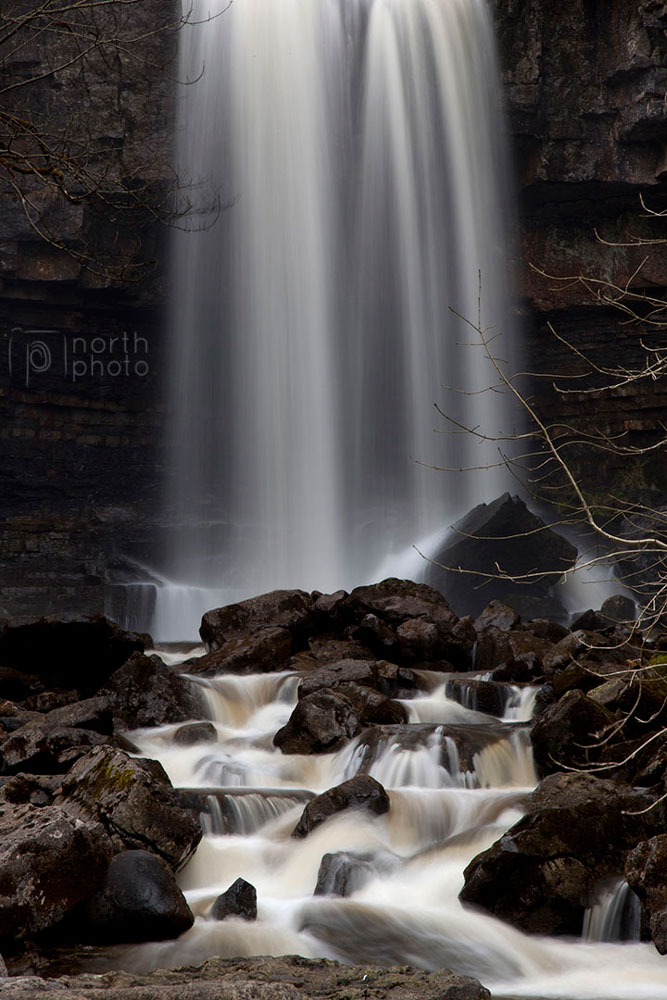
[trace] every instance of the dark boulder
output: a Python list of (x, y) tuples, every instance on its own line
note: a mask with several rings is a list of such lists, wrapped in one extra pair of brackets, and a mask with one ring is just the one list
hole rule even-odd
[(126, 663), (111, 675), (101, 693), (109, 698), (117, 727), (133, 729), (179, 722), (201, 717), (204, 713), (202, 696), (193, 683), (189, 682), (163, 663), (157, 656), (148, 656), (135, 652)]
[(79, 700), (79, 693), (75, 690), (55, 690), (57, 691), (44, 690), (23, 699), (23, 705), (26, 710), (44, 713), (73, 704)]
[(0, 801), (0, 946), (40, 933), (57, 925), (67, 913), (97, 889), (103, 882), (112, 853), (112, 846), (104, 829), (97, 823), (78, 819), (55, 807), (43, 808), (28, 804), (15, 804)]
[(577, 615), (570, 623), (572, 631), (584, 630), (600, 632), (609, 623), (604, 620), (599, 611), (589, 609), (584, 612)]
[(254, 921), (257, 917), (257, 894), (254, 886), (242, 878), (238, 878), (226, 891), (217, 897), (210, 911), (210, 918), (220, 921), (232, 916), (236, 916), (248, 921)]
[(199, 722), (180, 727), (173, 735), (173, 742), (178, 745), (185, 746), (195, 745), (199, 743), (210, 742), (216, 742), (218, 737), (217, 731), (214, 725), (209, 722)]
[(415, 618), (403, 622), (396, 628), (396, 635), (401, 661), (407, 663), (414, 663), (426, 661), (431, 661), (446, 657), (446, 647), (441, 641), (441, 636), (438, 627), (433, 623), (423, 619)]
[(399, 697), (409, 697), (419, 688), (417, 676), (411, 669), (394, 664), (384, 660), (378, 660), (376, 664), (377, 674), (377, 687), (380, 692), (390, 698)]
[(57, 775), (37, 775), (20, 773), (5, 780), (0, 789), (0, 798), (8, 803), (19, 804), (27, 803), (38, 806), (51, 805), (60, 788), (61, 778)]
[(327, 753), (338, 749), (359, 732), (362, 726), (359, 713), (353, 702), (339, 691), (321, 690), (300, 699), (286, 725), (275, 734), (273, 742), (284, 753)]
[(498, 600), (494, 600), (489, 603), (477, 617), (474, 622), (475, 629), (478, 634), (491, 627), (497, 629), (502, 632), (510, 631), (514, 626), (518, 624), (520, 617), (518, 613), (507, 605)]
[(321, 665), (338, 662), (344, 660), (373, 660), (373, 654), (367, 645), (355, 638), (338, 639), (328, 635), (321, 636), (315, 635), (309, 641), (308, 646), (310, 655)]
[[(377, 655), (397, 657), (404, 663), (427, 663), (433, 660), (449, 660), (459, 668), (469, 668), (472, 651), (477, 637), (470, 619), (460, 619), (450, 609), (443, 595), (426, 584), (390, 578), (377, 584), (356, 588), (340, 603), (339, 614), (342, 618), (359, 626), (361, 622), (374, 622), (376, 635), (384, 635), (388, 642), (390, 633), (382, 630), (384, 626), (396, 634), (397, 645), (374, 646)], [(359, 635), (358, 628), (353, 634)]]
[(559, 701), (545, 710), (533, 724), (531, 734), (536, 762), (543, 775), (568, 766), (582, 766), (597, 760), (599, 743), (615, 720), (614, 714), (576, 688), (566, 692)]
[(335, 618), (338, 609), (348, 595), (343, 589), (330, 594), (313, 593), (312, 596), (314, 601), (313, 608), (313, 612), (318, 620), (322, 620), (328, 625), (330, 620)]
[(112, 944), (163, 940), (174, 938), (190, 928), (194, 922), (194, 918), (169, 866), (158, 857), (144, 850), (131, 850), (119, 853), (111, 861), (103, 884), (98, 891), (82, 904), (68, 922), (69, 934), (76, 934), (76, 940), (97, 944)]
[(30, 721), (8, 736), (0, 749), (0, 767), (6, 775), (23, 771), (48, 774), (65, 773), (71, 764), (73, 757), (81, 755), (88, 748), (107, 742), (112, 729), (112, 717), (108, 699), (101, 697), (95, 697), (51, 711)]
[(96, 693), (107, 678), (135, 652), (143, 652), (150, 640), (148, 636), (125, 632), (115, 623), (99, 615), (71, 621), (58, 621), (45, 618), (30, 624), (5, 624), (0, 635), (0, 665), (13, 668), (27, 674), (39, 675), (49, 687), (77, 690), (83, 697)]
[(538, 934), (580, 934), (584, 912), (590, 903), (597, 883), (622, 872), (626, 855), (658, 821), (654, 815), (634, 815), (648, 804), (646, 796), (626, 786), (583, 773), (560, 773), (546, 777), (530, 798), (526, 815), (495, 844), (472, 861), (464, 871), (465, 884), (460, 896), (461, 900), (481, 907), (525, 931)]
[(663, 833), (639, 844), (626, 858), (625, 871), (626, 881), (639, 897), (644, 914), (647, 918), (652, 938), (658, 951), (663, 955), (667, 954), (667, 834)]
[(637, 608), (634, 600), (627, 596), (620, 594), (610, 596), (601, 604), (600, 613), (601, 617), (609, 623), (616, 623), (630, 625), (635, 622), (637, 615)]
[(201, 830), (196, 812), (189, 808), (180, 793), (174, 789), (160, 764), (155, 761), (131, 758), (123, 751), (104, 746), (93, 750), (75, 763), (63, 780), (62, 790), (55, 803), (71, 815), (100, 822), (109, 834), (116, 851), (148, 848), (176, 870), (186, 862), (201, 839)]
[(389, 625), (375, 614), (367, 614), (361, 620), (360, 625), (351, 627), (350, 634), (357, 641), (365, 645), (377, 655), (384, 657), (391, 656), (397, 650), (398, 642), (396, 631)]
[(207, 612), (202, 619), (200, 634), (209, 651), (215, 651), (231, 640), (243, 638), (258, 629), (273, 626), (284, 628), (292, 633), (300, 635), (308, 631), (312, 624), (313, 598), (305, 592), (296, 590), (276, 590), (244, 601)]
[(57, 726), (45, 728), (41, 722), (31, 722), (14, 733), (7, 739), (0, 750), (0, 770), (5, 774), (14, 774), (22, 772), (53, 775), (66, 773), (74, 761), (93, 747), (109, 743), (109, 738), (95, 732), (76, 728)]
[(613, 672), (618, 664), (623, 664), (625, 660), (639, 654), (639, 650), (627, 644), (618, 647), (611, 638), (599, 632), (586, 629), (576, 629), (565, 636), (543, 658), (544, 671), (547, 676), (569, 665), (576, 660), (589, 662), (594, 670), (600, 673)]
[(449, 608), (447, 602), (441, 593), (426, 584), (393, 578), (389, 578), (376, 584), (356, 588), (340, 604), (340, 614), (345, 616), (347, 620), (359, 624), (368, 614), (373, 615), (396, 627), (409, 620), (416, 618), (452, 626), (456, 623), (457, 617)]
[[(454, 609), (461, 613), (480, 614), (491, 600), (502, 601), (521, 611), (518, 601), (524, 593), (529, 597), (546, 598), (561, 574), (574, 565), (578, 551), (566, 539), (546, 526), (544, 522), (529, 510), (519, 497), (506, 493), (492, 503), (479, 505), (453, 526), (452, 532), (427, 569), (427, 581), (445, 594)], [(516, 585), (514, 580), (531, 573), (530, 583)]]
[(390, 808), (389, 796), (381, 784), (369, 775), (357, 775), (351, 779), (311, 799), (306, 805), (297, 825), (291, 835), (297, 838), (304, 838), (317, 827), (336, 814), (348, 809), (364, 810), (374, 815), (382, 815), (388, 812)]
[(268, 626), (258, 628), (247, 634), (236, 636), (223, 642), (212, 651), (188, 664), (188, 672), (197, 676), (210, 676), (227, 673), (244, 674), (276, 671), (286, 669), (293, 646), (292, 636), (288, 628)]
[(375, 688), (378, 682), (378, 677), (376, 661), (370, 660), (344, 659), (327, 665), (303, 677), (299, 685), (298, 693), (300, 698), (306, 697), (319, 691), (339, 687), (345, 684), (353, 683)]
[(382, 694), (368, 687), (351, 683), (340, 686), (337, 691), (347, 697), (355, 707), (362, 726), (374, 724), (380, 725), (406, 723), (408, 719), (408, 714), (404, 705), (386, 697)]
[(10, 667), (0, 666), (0, 698), (23, 702), (32, 697), (45, 691), (46, 687), (46, 682), (36, 674), (32, 674)]

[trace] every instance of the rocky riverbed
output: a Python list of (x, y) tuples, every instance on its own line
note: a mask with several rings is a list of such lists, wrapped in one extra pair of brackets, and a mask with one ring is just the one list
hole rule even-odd
[[(532, 744), (540, 782), (534, 792), (508, 789), (503, 807), (522, 810), (506, 832), (471, 859), (466, 869), (461, 901), (531, 935), (578, 937), (602, 886), (624, 878), (638, 897), (642, 938), (667, 953), (667, 836), (664, 811), (667, 702), (665, 639), (658, 634), (648, 646), (623, 622), (624, 602), (615, 600), (566, 627), (542, 618), (524, 622), (508, 605), (494, 601), (475, 618), (456, 616), (439, 592), (426, 585), (394, 580), (331, 595), (281, 590), (205, 614), (201, 625), (204, 654), (170, 666), (151, 652), (149, 637), (124, 632), (104, 618), (5, 626), (0, 639), (0, 833), (0, 946), (12, 977), (0, 984), (0, 996), (40, 996), (46, 986), (74, 997), (328, 996), (482, 998), (487, 991), (465, 975), (466, 963), (454, 951), (454, 973), (373, 968), (391, 963), (391, 949), (374, 957), (372, 939), (361, 952), (364, 968), (295, 959), (212, 959), (197, 971), (138, 973), (102, 971), (121, 964), (118, 947), (173, 941), (197, 926), (229, 918), (250, 928), (256, 915), (257, 894), (250, 883), (232, 886), (210, 905), (182, 892), (183, 872), (198, 846), (214, 800), (224, 823), (235, 796), (222, 779), (214, 795), (173, 786), (162, 764), (138, 753), (142, 738), (167, 731), (170, 746), (197, 753), (218, 746), (219, 726), (211, 720), (210, 693), (226, 679), (275, 677), (276, 692), (287, 677), (294, 703), (262, 752), (279, 761), (324, 760), (353, 746), (354, 774), (302, 796), (285, 837), (311, 845), (330, 821), (350, 813), (378, 823), (398, 809), (400, 800), (370, 773), (388, 747), (398, 755), (428, 748), (429, 759), (464, 788), (491, 787), (479, 769), (500, 746)], [(315, 893), (347, 898), (359, 884), (359, 871), (377, 864), (354, 854), (321, 857)], [(429, 692), (442, 688), (465, 722), (427, 722)], [(321, 954), (344, 954), (343, 936), (365, 937), (334, 922), (326, 931), (332, 942)], [(535, 701), (534, 720), (512, 716), (508, 705)], [(429, 841), (455, 844), (458, 835), (444, 829)], [(417, 957), (412, 961), (434, 970), (440, 960)], [(313, 911), (308, 933), (324, 934)]]

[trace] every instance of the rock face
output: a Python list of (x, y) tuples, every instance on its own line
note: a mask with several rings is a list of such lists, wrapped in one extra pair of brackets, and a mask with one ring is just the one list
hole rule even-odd
[(570, 690), (554, 705), (548, 708), (536, 721), (531, 732), (536, 762), (544, 774), (572, 766), (586, 766), (595, 754), (595, 742), (602, 739), (615, 720), (614, 715), (600, 704), (578, 690)]
[[(111, 565), (118, 575), (118, 554), (139, 556), (151, 542), (160, 459), (162, 412), (157, 389), (162, 365), (162, 318), (164, 287), (163, 229), (152, 211), (173, 186), (167, 155), (171, 100), (168, 65), (174, 53), (175, 32), (158, 30), (174, 22), (174, 9), (160, 0), (144, 0), (135, 6), (133, 24), (121, 24), (114, 11), (80, 11), (80, 24), (97, 24), (102, 37), (130, 35), (141, 42), (117, 49), (93, 46), (85, 60), (71, 63), (66, 54), (75, 43), (76, 33), (62, 29), (57, 40), (29, 30), (1, 48), (3, 71), (17, 83), (35, 77), (37, 81), (3, 96), (3, 111), (23, 116), (27, 113), (53, 136), (76, 135), (84, 147), (97, 149), (97, 165), (90, 163), (91, 173), (99, 177), (101, 198), (83, 195), (79, 201), (57, 196), (56, 185), (38, 180), (39, 173), (22, 177), (21, 186), (40, 214), (38, 226), (52, 234), (52, 242), (39, 239), (5, 174), (0, 195), (0, 337), (3, 342), (0, 451), (5, 472), (0, 490), (5, 526), (0, 567), (1, 613), (30, 620), (49, 608), (56, 615), (103, 613)], [(50, 352), (50, 364), (39, 372), (26, 370), (26, 350), (39, 342)], [(84, 254), (92, 249), (102, 267), (88, 267), (54, 242)], [(112, 276), (104, 266), (120, 257), (130, 269)], [(12, 330), (14, 358), (10, 368), (9, 347)], [(61, 72), (49, 72), (61, 61), (66, 64)]]
[(18, 939), (43, 932), (53, 927), (103, 882), (112, 853), (112, 845), (104, 829), (94, 821), (77, 819), (61, 809), (44, 809), (28, 804), (13, 804), (0, 801), (0, 946), (12, 945)]
[(77, 762), (64, 778), (57, 804), (69, 814), (100, 822), (107, 831), (116, 851), (149, 847), (152, 852), (166, 861), (172, 869), (177, 870), (187, 861), (201, 839), (201, 830), (196, 814), (187, 808), (178, 792), (174, 790), (160, 764), (154, 761), (132, 759), (122, 751), (100, 746)]
[[(621, 326), (617, 312), (596, 301), (578, 281), (557, 282), (541, 275), (531, 265), (551, 276), (587, 275), (623, 285), (632, 278), (632, 285), (664, 298), (667, 246), (636, 247), (628, 236), (664, 237), (664, 220), (647, 218), (639, 202), (640, 189), (649, 206), (659, 211), (665, 206), (667, 187), (663, 142), (667, 12), (663, 3), (652, 0), (575, 0), (565, 5), (555, 0), (493, 0), (501, 66), (518, 179), (521, 230), (516, 250), (520, 303), (517, 310), (527, 349), (526, 370), (570, 374), (583, 370), (581, 363), (549, 330), (549, 325), (586, 355), (608, 366), (630, 365), (643, 358), (636, 330)], [(531, 385), (531, 394), (543, 419), (610, 434), (624, 433), (624, 444), (653, 443), (652, 431), (666, 402), (664, 384), (632, 384), (602, 399), (576, 392), (565, 395), (554, 390), (552, 378)], [(637, 489), (656, 498), (661, 489), (660, 460), (653, 454), (635, 462), (606, 455), (603, 462), (573, 452), (569, 456), (595, 495), (634, 498)], [(634, 273), (647, 255), (648, 259), (638, 275)]]
[(628, 787), (582, 773), (558, 774), (546, 777), (531, 798), (526, 816), (488, 850), (473, 860), (465, 870), (465, 884), (460, 896), (462, 901), (480, 906), (525, 931), (538, 934), (580, 934), (584, 912), (597, 882), (606, 877), (622, 873), (626, 855), (658, 821), (654, 815), (627, 815), (641, 810), (646, 803), (640, 794)]
[(101, 693), (109, 698), (116, 721), (122, 726), (131, 729), (154, 725), (181, 722), (200, 717), (203, 713), (203, 700), (193, 684), (181, 677), (155, 656), (148, 657), (136, 652), (124, 665), (112, 674)]
[(626, 880), (639, 897), (644, 913), (648, 919), (652, 938), (660, 954), (667, 955), (667, 835), (661, 834), (639, 844), (626, 858), (625, 874)]
[[(181, 971), (158, 971), (146, 976), (133, 975), (131, 984), (124, 972), (49, 980), (34, 980), (35, 998), (47, 991), (71, 992), (75, 996), (85, 990), (86, 1000), (135, 1000), (137, 993), (152, 1000), (173, 1000), (187, 996), (189, 1000), (241, 1000), (244, 996), (257, 1000), (315, 1000), (325, 996), (331, 1000), (346, 1000), (355, 995), (361, 983), (370, 996), (381, 996), (389, 1000), (490, 1000), (491, 994), (477, 980), (445, 971), (429, 973), (408, 967), (385, 969), (369, 966), (342, 966), (335, 962), (310, 960), (294, 956), (281, 958), (211, 959), (198, 968)], [(3, 996), (8, 1000), (27, 1000), (31, 986), (29, 978), (3, 983)]]
[(291, 836), (303, 838), (332, 816), (346, 809), (362, 809), (374, 815), (383, 815), (391, 809), (389, 797), (381, 784), (369, 775), (359, 775), (315, 797), (308, 802)]

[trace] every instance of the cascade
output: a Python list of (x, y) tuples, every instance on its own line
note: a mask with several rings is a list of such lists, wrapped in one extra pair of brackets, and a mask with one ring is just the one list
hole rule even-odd
[[(279, 587), (330, 590), (358, 585), (382, 575), (418, 576), (423, 568), (411, 545), (430, 545), (467, 507), (502, 491), (501, 470), (450, 477), (425, 466), (481, 468), (498, 462), (494, 445), (454, 431), (434, 410), (435, 403), (462, 423), (499, 430), (512, 424), (502, 393), (479, 393), (496, 380), (471, 330), (451, 309), (476, 322), (481, 278), (482, 322), (506, 333), (498, 352), (510, 363), (516, 353), (508, 325), (504, 252), (507, 178), (491, 20), (485, 0), (235, 0), (214, 18), (181, 33), (180, 78), (198, 81), (180, 91), (176, 151), (178, 175), (189, 182), (190, 232), (174, 233), (171, 330), (170, 451), (173, 473), (165, 516), (169, 527), (163, 566), (152, 574), (155, 602), (151, 631), (162, 641), (193, 636), (204, 609)], [(217, 11), (208, 0), (194, 0), (193, 22)]]
[[(431, 971), (443, 967), (481, 979), (496, 1000), (522, 997), (572, 1000), (657, 1000), (665, 995), (667, 972), (654, 946), (637, 942), (636, 905), (625, 884), (601, 887), (599, 902), (586, 913), (581, 941), (530, 936), (488, 915), (462, 906), (458, 898), (466, 865), (520, 819), (536, 779), (526, 726), (514, 720), (519, 706), (524, 716), (535, 692), (528, 687), (511, 692), (502, 718), (470, 710), (464, 724), (407, 723), (402, 727), (379, 727), (380, 738), (362, 734), (334, 753), (317, 755), (283, 754), (272, 745), (272, 735), (285, 723), (297, 701), (298, 674), (285, 672), (272, 675), (224, 676), (197, 680), (209, 694), (206, 708), (218, 740), (184, 747), (175, 737), (180, 725), (166, 725), (129, 734), (141, 753), (160, 760), (174, 783), (185, 789), (202, 813), (203, 839), (179, 878), (196, 923), (177, 940), (107, 949), (103, 964), (136, 971), (189, 966), (216, 954), (223, 957), (292, 954), (365, 964), (411, 964)], [(347, 808), (299, 839), (290, 836), (309, 797), (362, 772), (378, 775), (386, 784), (391, 808), (382, 816)], [(233, 916), (219, 922), (209, 916), (213, 902), (240, 876), (257, 887), (258, 916), (252, 923)], [(428, 702), (437, 690), (445, 702), (444, 684), (434, 685), (434, 672), (420, 671), (421, 686), (403, 704)], [(400, 730), (393, 742), (384, 737), (389, 731)], [(229, 765), (234, 764), (236, 780), (229, 781)], [(632, 943), (607, 944), (622, 937)]]

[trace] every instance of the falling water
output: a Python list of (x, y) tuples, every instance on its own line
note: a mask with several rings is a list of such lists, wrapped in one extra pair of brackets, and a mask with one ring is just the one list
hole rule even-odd
[[(104, 961), (129, 970), (189, 966), (210, 956), (293, 954), (374, 965), (411, 964), (430, 970), (444, 967), (480, 978), (496, 998), (536, 997), (563, 1000), (658, 1000), (667, 994), (667, 968), (651, 944), (603, 942), (637, 934), (626, 886), (601, 887), (599, 902), (586, 913), (581, 941), (530, 936), (458, 902), (465, 866), (519, 820), (536, 779), (526, 727), (512, 720), (520, 701), (528, 705), (535, 690), (509, 698), (503, 720), (470, 709), (465, 723), (435, 725), (418, 722), (400, 727), (402, 748), (392, 740), (361, 735), (335, 753), (320, 755), (281, 754), (272, 744), (273, 733), (286, 722), (296, 702), (299, 676), (286, 674), (212, 678), (204, 683), (217, 741), (185, 747), (174, 740), (175, 724), (130, 734), (143, 753), (161, 760), (172, 780), (200, 805), (204, 835), (195, 855), (179, 876), (196, 924), (177, 941), (112, 948)], [(391, 809), (382, 817), (347, 809), (323, 823), (302, 840), (290, 837), (308, 798), (360, 772), (368, 769), (386, 781)], [(257, 887), (258, 915), (253, 923), (234, 917), (221, 921), (211, 918), (212, 903), (240, 876)], [(417, 690), (413, 699), (416, 719), (434, 692)], [(433, 678), (424, 671), (419, 676), (431, 688)], [(232, 764), (236, 780), (228, 781)]]
[[(454, 430), (433, 410), (436, 402), (458, 421), (497, 430), (510, 424), (502, 394), (475, 394), (495, 380), (472, 331), (451, 309), (476, 322), (480, 273), (483, 322), (506, 328), (503, 197), (507, 184), (492, 30), (486, 0), (237, 0), (229, 6), (219, 0), (220, 16), (181, 32), (180, 77), (198, 81), (180, 93), (177, 156), (179, 176), (191, 181), (189, 225), (204, 231), (175, 233), (172, 329), (171, 451), (174, 476), (168, 502), (169, 542), (156, 590), (155, 630), (161, 640), (190, 636), (206, 608), (278, 587), (330, 590), (365, 583), (402, 560), (412, 544), (443, 530), (466, 506), (500, 492), (498, 475), (449, 478), (424, 466), (480, 467), (497, 461), (494, 447), (462, 434), (435, 435), (434, 428)], [(215, 3), (194, 0), (192, 20), (205, 20)], [(505, 336), (500, 354), (510, 360), (514, 349)], [(463, 388), (469, 395), (446, 391), (445, 386)]]

